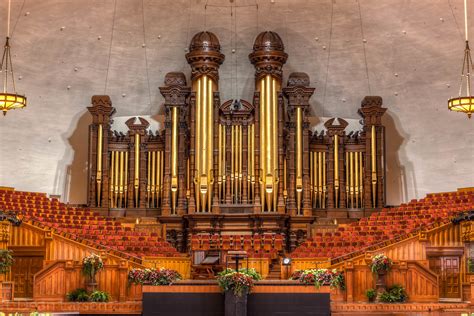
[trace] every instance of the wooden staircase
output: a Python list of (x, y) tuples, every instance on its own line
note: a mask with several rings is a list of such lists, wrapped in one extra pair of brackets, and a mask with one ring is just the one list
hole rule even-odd
[(281, 271), (280, 258), (276, 258), (278, 259), (272, 259), (269, 269), (269, 273), (266, 279), (267, 280), (280, 280), (281, 278)]

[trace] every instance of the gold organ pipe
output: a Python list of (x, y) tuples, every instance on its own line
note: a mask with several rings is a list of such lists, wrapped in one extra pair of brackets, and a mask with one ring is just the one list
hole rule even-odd
[(115, 176), (114, 178), (115, 162), (115, 154), (113, 150), (111, 153), (110, 176), (110, 203), (112, 208), (114, 208), (115, 207), (113, 201), (114, 203), (114, 182)]
[(151, 154), (151, 207), (156, 207), (156, 195), (155, 197), (156, 189), (156, 179), (157, 181), (156, 174), (156, 161), (158, 152), (157, 151), (153, 151)]
[(197, 79), (196, 107), (196, 129), (195, 152), (195, 176), (194, 180), (195, 184), (195, 194), (196, 208), (197, 212), (201, 212), (200, 203), (200, 188), (201, 166), (201, 153), (202, 155), (201, 146), (201, 115), (202, 107), (201, 103), (202, 85), (201, 80), (202, 82), (202, 77)]
[(337, 209), (339, 206), (339, 137), (336, 133), (336, 135), (334, 135), (334, 184), (335, 198), (335, 202), (334, 204)]
[(137, 132), (135, 135), (135, 167), (134, 183), (135, 195), (135, 207), (139, 207), (139, 181), (140, 161), (140, 136)]
[(272, 133), (273, 109), (272, 105), (271, 76), (266, 74), (265, 81), (265, 107), (268, 111), (265, 115), (265, 145), (266, 149), (265, 153), (266, 159), (267, 174), (265, 176), (265, 190), (266, 194), (267, 206), (268, 211), (272, 211), (273, 208), (272, 201), (274, 187), (273, 186), (273, 177), (274, 165), (273, 167)]
[(326, 177), (326, 152), (323, 152), (322, 155), (322, 186), (323, 194), (322, 192), (323, 197), (322, 202), (322, 208), (325, 208), (326, 206), (326, 194), (327, 190)]
[(286, 203), (287, 195), (288, 194), (287, 189), (287, 161), (288, 160), (284, 159), (283, 172), (283, 196), (285, 200), (285, 204)]
[(208, 89), (207, 91), (208, 77), (204, 75), (202, 78), (203, 85), (202, 88), (202, 107), (203, 105), (202, 114), (202, 148), (201, 171), (201, 177), (200, 181), (201, 183), (200, 188), (202, 208), (202, 211), (205, 212), (207, 204), (207, 195), (208, 191), (207, 182), (207, 173), (206, 175), (207, 167), (207, 154), (208, 148), (207, 125), (208, 110), (207, 97)]
[(313, 197), (314, 189), (313, 183), (314, 185), (313, 172), (314, 168), (313, 163), (313, 153), (311, 150), (309, 153), (309, 158), (310, 160), (309, 165), (310, 179), (310, 183), (311, 201), (312, 206), (314, 201)]
[(125, 207), (127, 207), (128, 195), (128, 151), (125, 152), (124, 163), (124, 203)]
[(118, 203), (119, 187), (119, 172), (120, 174), (119, 167), (119, 152), (117, 151), (115, 151), (115, 166), (114, 193), (114, 201), (115, 207), (118, 207)]
[(323, 208), (323, 162), (323, 152), (317, 152), (318, 156), (318, 163), (317, 161), (318, 167), (318, 195), (319, 207), (322, 208)]
[(375, 125), (372, 125), (371, 132), (371, 153), (372, 181), (372, 200), (373, 206), (375, 209), (376, 205), (376, 193), (377, 179), (376, 158), (376, 130)]
[(231, 173), (230, 177), (231, 185), (230, 183), (231, 189), (231, 196), (233, 201), (234, 199), (235, 194), (234, 191), (234, 186), (235, 166), (235, 159), (234, 155), (235, 151), (235, 129), (234, 125), (231, 125)]
[(186, 170), (186, 179), (187, 199), (191, 198), (190, 197), (190, 160), (188, 157), (187, 161)]
[(151, 155), (152, 155), (151, 151), (148, 151), (147, 156), (147, 190), (147, 201), (148, 207), (152, 207), (151, 192)]
[(251, 173), (251, 183), (252, 197), (252, 201), (255, 201), (255, 183), (256, 179), (255, 174), (255, 124), (251, 124), (251, 138), (250, 136), (251, 143), (251, 167), (250, 165)]
[(178, 109), (176, 106), (172, 108), (172, 121), (171, 152), (171, 187), (172, 209), (172, 213), (175, 214), (176, 210), (178, 190), (178, 130)]
[(218, 123), (218, 180), (217, 178), (218, 184), (218, 195), (219, 201), (221, 201), (222, 187), (222, 125)]
[(248, 201), (251, 201), (251, 175), (252, 177), (251, 168), (251, 125), (247, 125), (247, 197)]
[(349, 154), (350, 160), (350, 197), (351, 207), (354, 207), (354, 152), (350, 152)]
[(242, 175), (243, 169), (243, 132), (242, 125), (239, 125), (239, 152), (238, 150), (239, 158), (239, 191), (238, 189), (239, 195), (239, 202), (243, 201), (242, 200), (242, 195), (243, 185), (242, 181), (243, 179), (243, 173)]
[(124, 152), (122, 151), (120, 151), (120, 166), (119, 185), (119, 207), (122, 207), (123, 199), (124, 187), (123, 189), (124, 182), (123, 184), (124, 176)]
[(163, 198), (162, 193), (163, 185), (164, 167), (164, 151), (161, 151), (160, 154), (160, 178), (159, 176), (160, 181), (160, 185), (158, 193), (160, 197), (160, 202), (161, 202)]
[(267, 173), (266, 172), (265, 142), (266, 137), (265, 120), (266, 109), (265, 104), (266, 95), (265, 86), (265, 80), (263, 77), (260, 82), (260, 142), (260, 166), (261, 170), (259, 178), (259, 182), (261, 185), (261, 197), (262, 211), (265, 212), (265, 181)]
[(226, 145), (226, 132), (227, 126), (225, 125), (223, 125), (222, 132), (223, 145), (223, 149), (222, 160), (223, 160), (222, 167), (222, 172), (223, 178), (222, 183), (223, 181), (222, 188), (222, 199), (225, 200), (226, 184), (226, 175), (227, 171), (226, 166), (226, 150), (227, 152)]
[(103, 128), (102, 124), (99, 124), (98, 127), (97, 151), (97, 171), (96, 175), (97, 191), (97, 206), (101, 206), (101, 202), (102, 182), (102, 162), (103, 140)]
[(355, 175), (355, 207), (358, 208), (359, 206), (359, 152), (355, 152)]
[(345, 167), (346, 185), (346, 203), (347, 207), (350, 207), (349, 203), (350, 199), (350, 181), (349, 177), (350, 171), (350, 163), (349, 152), (346, 151), (345, 156), (345, 163), (346, 169)]
[(273, 200), (274, 210), (276, 211), (277, 206), (278, 194), (278, 188), (277, 188), (279, 180), (279, 163), (278, 140), (278, 136), (279, 132), (278, 127), (278, 109), (277, 80), (272, 76), (272, 102), (273, 100), (272, 107), (272, 115), (273, 119), (272, 130), (273, 141), (272, 145), (273, 153), (272, 161), (273, 165), (271, 171), (272, 169), (273, 181)]
[(302, 162), (303, 164), (302, 157), (302, 145), (303, 147), (302, 140), (302, 110), (299, 106), (296, 110), (296, 193), (297, 211), (299, 215), (301, 209), (302, 197), (303, 185), (302, 178), (303, 174), (302, 169)]
[(362, 152), (359, 152), (360, 164), (359, 163), (360, 171), (359, 175), (360, 179), (359, 181), (360, 187), (359, 191), (360, 195), (360, 202), (361, 208), (363, 205), (363, 197), (364, 199), (363, 192), (363, 186), (364, 180), (363, 182), (364, 175), (363, 158)]
[(213, 126), (214, 122), (213, 115), (214, 110), (213, 107), (213, 83), (212, 79), (208, 79), (208, 91), (207, 95), (208, 99), (207, 104), (207, 117), (208, 121), (207, 134), (208, 141), (207, 160), (207, 168), (206, 172), (207, 176), (208, 198), (208, 211), (211, 212), (212, 198), (212, 184), (214, 183), (213, 168), (214, 141), (213, 136)]

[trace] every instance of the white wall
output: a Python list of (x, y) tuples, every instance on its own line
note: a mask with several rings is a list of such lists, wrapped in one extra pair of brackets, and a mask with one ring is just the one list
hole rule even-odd
[[(144, 0), (145, 35), (143, 31), (141, 0), (116, 0), (116, 23), (112, 26), (115, 0), (55, 0), (27, 1), (13, 0), (12, 14), (14, 29), (12, 47), (18, 90), (28, 96), (29, 105), (27, 109), (15, 111), (0, 119), (0, 185), (12, 186), (18, 189), (60, 194), (72, 202), (85, 202), (87, 165), (87, 134), (90, 117), (86, 110), (92, 94), (110, 94), (118, 116), (139, 115), (155, 115), (162, 112), (162, 99), (157, 88), (162, 84), (165, 73), (172, 71), (190, 72), (183, 54), (193, 34), (205, 28), (219, 35), (226, 60), (220, 71), (222, 100), (238, 96), (251, 101), (254, 70), (247, 57), (258, 32), (265, 30), (276, 30), (284, 40), (289, 57), (285, 70), (285, 81), (291, 71), (306, 71), (317, 91), (311, 102), (315, 115), (358, 119), (357, 110), (364, 95), (381, 95), (388, 109), (384, 121), (387, 127), (388, 165), (388, 203), (393, 204), (424, 196), (427, 192), (450, 191), (459, 187), (474, 186), (474, 120), (447, 110), (447, 99), (457, 94), (463, 49), (462, 28), (462, 0), (420, 0), (416, 1), (374, 0), (346, 1), (320, 0), (276, 0), (272, 5), (269, 0), (258, 0), (258, 12), (252, 0), (237, 0), (238, 10), (231, 18), (228, 0), (207, 0), (208, 6), (204, 11), (205, 0)], [(5, 35), (6, 0), (0, 4), (0, 37)], [(333, 14), (331, 32), (331, 10)]]

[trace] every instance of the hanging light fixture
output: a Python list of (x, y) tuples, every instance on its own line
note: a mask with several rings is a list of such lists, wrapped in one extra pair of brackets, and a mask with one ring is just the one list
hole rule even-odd
[[(461, 76), (461, 82), (459, 90), (459, 97), (448, 99), (448, 109), (452, 111), (461, 112), (466, 113), (470, 119), (472, 114), (474, 112), (474, 96), (471, 95), (471, 81), (470, 74), (472, 66), (472, 61), (471, 57), (469, 44), (468, 39), (468, 31), (467, 8), (467, 0), (464, 0), (465, 39), (465, 47), (463, 64)], [(465, 96), (462, 95), (463, 91), (463, 82), (465, 78), (466, 92)]]
[[(11, 0), (9, 0), (8, 3), (7, 31), (6, 43), (5, 43), (3, 55), (0, 65), (0, 73), (3, 77), (3, 90), (0, 94), (0, 110), (3, 111), (3, 115), (6, 115), (7, 111), (11, 110), (25, 107), (27, 103), (27, 100), (25, 96), (16, 93), (16, 89), (13, 70), (10, 47), (10, 24), (11, 4)], [(9, 76), (11, 81), (11, 88), (9, 85)], [(13, 89), (10, 91), (7, 89)]]

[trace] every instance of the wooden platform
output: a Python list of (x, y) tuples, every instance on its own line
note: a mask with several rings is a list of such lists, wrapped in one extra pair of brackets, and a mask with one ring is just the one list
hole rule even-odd
[(84, 302), (86, 303), (68, 302), (51, 302), (17, 301), (12, 302), (0, 302), (0, 311), (4, 313), (31, 313), (36, 311), (41, 313), (74, 312), (78, 312), (82, 314), (111, 314), (134, 315), (141, 315), (142, 309), (142, 302), (138, 301), (134, 302), (120, 302), (98, 303)]
[(365, 315), (386, 315), (409, 316), (442, 316), (461, 316), (462, 314), (471, 315), (474, 311), (474, 307), (468, 303), (407, 303), (401, 304), (395, 303), (391, 304), (367, 303), (353, 303), (331, 302), (331, 314), (339, 316), (349, 316), (356, 315), (360, 316)]

